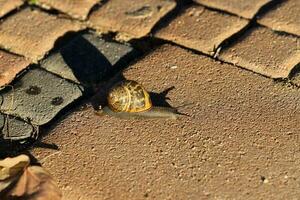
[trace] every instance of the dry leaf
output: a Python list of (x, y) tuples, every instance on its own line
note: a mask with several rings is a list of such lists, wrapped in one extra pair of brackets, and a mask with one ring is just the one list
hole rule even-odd
[(29, 157), (25, 155), (21, 155), (13, 158), (7, 158), (3, 160), (0, 160), (0, 193), (2, 192), (10, 186), (15, 182), (16, 182), (20, 174), (23, 172), (24, 168), (28, 166), (30, 161)]
[(3, 160), (0, 160), (0, 181), (3, 180), (7, 179), (11, 177), (15, 176), (21, 172), (25, 167), (29, 165), (30, 161), (29, 157), (26, 155), (22, 155), (15, 157), (11, 158), (7, 158)]
[(16, 177), (11, 177), (2, 181), (0, 181), (0, 196), (2, 195), (1, 192), (2, 192), (10, 186), (17, 181), (18, 177), (19, 176), (14, 176)]
[(13, 189), (9, 192), (8, 196), (13, 197), (22, 197), (27, 200), (61, 200), (62, 196), (61, 192), (60, 191), (50, 174), (40, 166), (30, 166), (26, 168), (25, 167), (24, 173), (23, 173)]

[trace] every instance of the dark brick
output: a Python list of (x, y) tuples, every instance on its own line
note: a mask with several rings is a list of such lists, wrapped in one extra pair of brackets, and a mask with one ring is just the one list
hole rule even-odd
[[(37, 125), (41, 125), (45, 124), (55, 117), (59, 111), (80, 97), (82, 93), (78, 85), (69, 82), (43, 70), (39, 69), (33, 69), (29, 71), (15, 83), (13, 90), (2, 92), (3, 98), (3, 102), (1, 106), (0, 110), (4, 113), (19, 117), (26, 120), (29, 119), (33, 124)], [(62, 98), (62, 100), (57, 103), (56, 98)]]
[(22, 121), (10, 116), (10, 117), (7, 116), (5, 120), (6, 122), (4, 127), (2, 130), (2, 135), (4, 139), (11, 140), (21, 140), (29, 138), (33, 136), (34, 132), (35, 131), (33, 126), (29, 124), (24, 121)]
[(4, 118), (4, 117), (0, 112), (0, 129), (1, 131), (4, 125), (4, 121), (5, 123)]
[(94, 34), (84, 34), (79, 36), (72, 41), (58, 52), (51, 55), (41, 63), (42, 67), (51, 72), (57, 74), (62, 77), (87, 86), (91, 86), (108, 77), (113, 68), (121, 65), (126, 63), (133, 59), (137, 52), (130, 46), (114, 42), (108, 42), (102, 39)]

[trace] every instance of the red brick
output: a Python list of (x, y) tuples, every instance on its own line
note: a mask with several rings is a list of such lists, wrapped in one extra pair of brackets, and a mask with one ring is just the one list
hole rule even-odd
[(270, 10), (260, 17), (258, 21), (259, 23), (269, 27), (275, 30), (288, 32), (300, 36), (300, 1), (298, 0), (286, 0), (279, 4), (273, 9)]
[(13, 10), (17, 8), (23, 4), (23, 1), (21, 0), (0, 0), (0, 17), (1, 17)]
[(246, 34), (240, 38), (228, 48), (222, 51), (221, 50), (220, 59), (234, 64), (258, 73), (274, 78), (284, 78), (288, 77), (291, 71), (300, 61), (300, 52), (297, 46), (300, 42), (300, 38), (290, 35), (286, 35), (278, 34), (267, 28), (261, 27), (254, 27), (246, 32)]
[(248, 24), (248, 20), (215, 11), (212, 11), (202, 6), (194, 5), (184, 10), (178, 17), (177, 17), (164, 27), (155, 33), (155, 37), (171, 41), (184, 46), (190, 48), (200, 51), (204, 53), (212, 55), (220, 44), (225, 40), (242, 29)]
[(21, 11), (11, 16), (5, 20), (0, 24), (0, 46), (10, 51), (18, 54), (23, 55), (28, 58), (35, 62), (42, 58), (54, 45), (56, 39), (62, 36), (67, 32), (72, 31), (77, 31), (81, 29), (80, 24), (66, 19), (62, 19), (37, 10), (32, 10), (28, 8)]
[(5, 85), (9, 84), (21, 70), (25, 69), (30, 63), (29, 61), (24, 58), (20, 56), (14, 55), (0, 50), (0, 88)]
[(251, 19), (258, 11), (261, 7), (271, 1), (272, 0), (194, 0), (194, 1), (207, 6), (218, 9), (227, 11), (243, 17)]
[(75, 18), (82, 19), (82, 20), (86, 19), (91, 9), (95, 4), (99, 2), (99, 0), (61, 0), (38, 0), (37, 3), (39, 5), (47, 9), (52, 8), (54, 8), (68, 14), (69, 15)]
[(96, 11), (92, 13), (90, 18), (91, 26), (96, 29), (100, 32), (107, 32), (111, 31), (115, 32), (119, 32), (120, 39), (127, 40), (133, 38), (140, 38), (149, 34), (154, 25), (164, 16), (174, 8), (176, 4), (173, 0), (135, 0), (133, 4), (133, 0), (110, 0)]

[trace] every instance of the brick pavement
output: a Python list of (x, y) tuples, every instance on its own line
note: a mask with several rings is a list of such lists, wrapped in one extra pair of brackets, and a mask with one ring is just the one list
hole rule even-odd
[(149, 34), (154, 25), (163, 17), (175, 7), (175, 2), (171, 0), (136, 0), (133, 4), (131, 0), (110, 0), (96, 11), (92, 13), (89, 20), (91, 23), (93, 28), (95, 28), (100, 32), (107, 32), (111, 31), (119, 33), (119, 37), (124, 40), (128, 40), (132, 38), (140, 38), (145, 36)]
[(19, 7), (23, 4), (23, 1), (21, 0), (0, 0), (0, 17), (2, 17), (11, 11)]
[(254, 0), (250, 1), (246, 0), (229, 0), (225, 1), (221, 0), (193, 0), (196, 2), (207, 6), (213, 8), (226, 11), (246, 18), (251, 19), (256, 15), (261, 8), (269, 2), (271, 2), (271, 0)]
[(275, 30), (282, 31), (300, 36), (300, 1), (288, 0), (275, 5), (274, 8), (267, 12), (259, 16), (259, 18), (258, 22)]
[[(191, 117), (183, 117), (176, 121), (152, 120), (123, 120), (106, 116), (101, 118), (93, 113), (93, 107), (79, 108), (62, 121), (45, 137), (44, 141), (57, 144), (60, 149), (56, 156), (50, 156), (56, 151), (37, 149), (32, 152), (39, 159), (48, 158), (42, 165), (49, 169), (58, 180), (67, 200), (82, 197), (89, 199), (146, 199), (144, 195), (151, 199), (250, 199), (254, 197), (265, 199), (293, 199), (300, 195), (298, 188), (300, 183), (292, 177), (299, 177), (299, 137), (300, 97), (298, 88), (288, 87), (256, 74), (214, 60), (205, 56), (196, 54), (173, 45), (163, 45), (147, 55), (129, 68), (124, 74), (125, 78), (137, 80), (152, 92), (158, 93), (172, 86), (176, 88), (168, 93), (170, 104), (174, 107), (191, 103), (193, 104), (179, 108), (182, 113), (190, 113)], [(270, 184), (264, 184), (261, 180), (261, 175), (267, 178)]]
[[(85, 148), (92, 136), (99, 160), (109, 158), (100, 152), (106, 150), (98, 147), (96, 131), (106, 130), (104, 140), (122, 140), (124, 129), (133, 130), (136, 125), (142, 128), (132, 132), (135, 138), (125, 137), (129, 140), (144, 140), (138, 136), (140, 131), (144, 132), (142, 137), (149, 138), (152, 128), (157, 128), (154, 141), (159, 141), (161, 132), (175, 139), (175, 132), (186, 132), (187, 140), (196, 141), (192, 146), (206, 147), (206, 152), (194, 152), (195, 157), (208, 154), (212, 160), (204, 162), (191, 159), (194, 166), (203, 166), (203, 169), (197, 168), (195, 178), (188, 178), (187, 174), (194, 173), (184, 166), (179, 173), (189, 187), (190, 198), (230, 198), (237, 197), (225, 191), (234, 190), (240, 197), (247, 198), (251, 192), (259, 197), (286, 198), (297, 197), (297, 192), (284, 192), (281, 176), (296, 177), (296, 164), (300, 160), (297, 153), (297, 138), (300, 77), (299, 72), (300, 54), (299, 19), (299, 3), (295, 0), (272, 2), (268, 0), (257, 0), (253, 1), (239, 0), (222, 1), (218, 0), (210, 0), (180, 1), (180, 4), (173, 0), (139, 0), (134, 2), (127, 0), (94, 1), (56, 1), (42, 0), (25, 2), (16, 0), (9, 1), (0, 0), (0, 128), (1, 132), (0, 147), (12, 140), (25, 140), (33, 136), (38, 128), (58, 123), (57, 128), (46, 130), (51, 134), (45, 138), (51, 143), (56, 142), (62, 146), (61, 157), (54, 157), (44, 164), (51, 169), (60, 180), (60, 185), (70, 199), (83, 197), (79, 190), (89, 190), (90, 199), (98, 199), (102, 197), (114, 198), (118, 193), (129, 199), (138, 199), (142, 196), (168, 198), (153, 185), (149, 189), (146, 185), (155, 180), (151, 178), (137, 187), (134, 181), (124, 178), (129, 171), (120, 171), (113, 175), (116, 166), (120, 164), (127, 169), (132, 163), (151, 162), (134, 152), (136, 160), (117, 163), (113, 160), (101, 166), (112, 168), (111, 177), (104, 174), (104, 179), (84, 183), (82, 186), (71, 184), (68, 176), (77, 177), (79, 168), (74, 168), (66, 174), (60, 174), (67, 170), (64, 165), (57, 166), (55, 159), (85, 163), (94, 162), (92, 156), (75, 152), (80, 159), (70, 157), (75, 149)], [(160, 121), (151, 124), (151, 128), (147, 122), (125, 122), (110, 118), (82, 117), (91, 115), (91, 108), (76, 111), (61, 122), (60, 116), (68, 111), (78, 108), (79, 98), (88, 101), (96, 88), (118, 71), (128, 67), (124, 77), (142, 82), (154, 90), (161, 90), (168, 86), (176, 85), (176, 93), (170, 92), (173, 98), (172, 105), (180, 105), (192, 102), (193, 106), (182, 109), (193, 116), (192, 121), (179, 121), (177, 125), (169, 122), (170, 129), (162, 129), (166, 124)], [(163, 179), (156, 184), (166, 187), (165, 193), (174, 198), (185, 197), (186, 191), (182, 190), (175, 174), (168, 176), (159, 173), (172, 170), (162, 164), (162, 171), (158, 172), (157, 177), (164, 177), (180, 191), (177, 197)], [(281, 187), (277, 196), (273, 187), (256, 189), (259, 175)], [(190, 152), (184, 148), (182, 152), (177, 149), (169, 150), (176, 151), (177, 159), (174, 165), (179, 165)], [(50, 154), (48, 150), (34, 151), (39, 160)], [(240, 162), (236, 160), (230, 164), (231, 159), (239, 154), (238, 152), (246, 152), (244, 158)], [(224, 154), (223, 159), (218, 161), (217, 155), (227, 150), (224, 145), (230, 146), (228, 156)], [(107, 153), (107, 156), (133, 155), (125, 148), (120, 154)], [(155, 155), (149, 151), (145, 153), (149, 158), (157, 156), (168, 159), (165, 155)], [(288, 189), (297, 188), (297, 183), (290, 179)], [(193, 140), (192, 136), (200, 131), (205, 135)], [(266, 143), (276, 141), (280, 145), (272, 148)], [(212, 177), (210, 180), (202, 177), (203, 170)], [(117, 136), (110, 136), (108, 130), (113, 127)], [(154, 172), (150, 169), (143, 172), (139, 171), (138, 176)], [(219, 184), (225, 177), (229, 180), (228, 185)], [(175, 143), (165, 138), (164, 142), (176, 146)], [(226, 137), (235, 131), (234, 140)], [(187, 142), (178, 143), (178, 148), (184, 147)], [(88, 131), (98, 123), (95, 132)], [(145, 151), (144, 145), (137, 147), (140, 151)], [(102, 188), (98, 183), (106, 184), (110, 187)], [(118, 143), (110, 148), (122, 148)], [(238, 141), (249, 133), (248, 139)], [(162, 148), (163, 142), (157, 144), (156, 148)], [(194, 93), (186, 92), (187, 88), (192, 89)], [(206, 141), (205, 136), (215, 138)], [(231, 177), (232, 170), (238, 173)], [(250, 183), (243, 182), (246, 176)], [(254, 147), (246, 141), (253, 141)], [(214, 143), (223, 144), (217, 148)], [(88, 172), (92, 174), (93, 168), (89, 168)], [(238, 189), (233, 190), (237, 186), (230, 181), (236, 182)], [(75, 125), (73, 120), (81, 121)], [(219, 171), (214, 168), (220, 164)], [(92, 188), (100, 190), (93, 193)], [(81, 135), (76, 129), (83, 130)], [(259, 154), (263, 162), (258, 161)], [(161, 162), (155, 158), (152, 162)], [(270, 133), (277, 132), (277, 137)], [(290, 160), (285, 158), (292, 154)], [(147, 167), (142, 163), (139, 167)], [(65, 136), (58, 134), (64, 132)], [(81, 139), (77, 140), (79, 134)]]
[(72, 17), (84, 20), (86, 19), (89, 13), (93, 6), (95, 6), (98, 2), (99, 4), (99, 0), (86, 0), (82, 1), (82, 0), (77, 1), (67, 0), (62, 1), (50, 0), (39, 0), (34, 2), (34, 4), (36, 4), (46, 9), (56, 9), (69, 15)]
[(186, 47), (194, 49), (207, 54), (213, 55), (222, 42), (233, 35), (240, 31), (248, 25), (248, 20), (243, 19), (233, 16), (215, 11), (209, 10), (202, 6), (194, 5), (183, 10), (177, 18), (173, 19), (164, 27), (159, 29), (155, 35), (157, 37), (163, 39), (168, 40)]

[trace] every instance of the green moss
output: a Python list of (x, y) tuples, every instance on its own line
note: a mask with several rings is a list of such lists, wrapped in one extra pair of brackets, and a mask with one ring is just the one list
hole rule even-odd
[(28, 3), (31, 4), (37, 4), (38, 2), (38, 0), (28, 0)]

